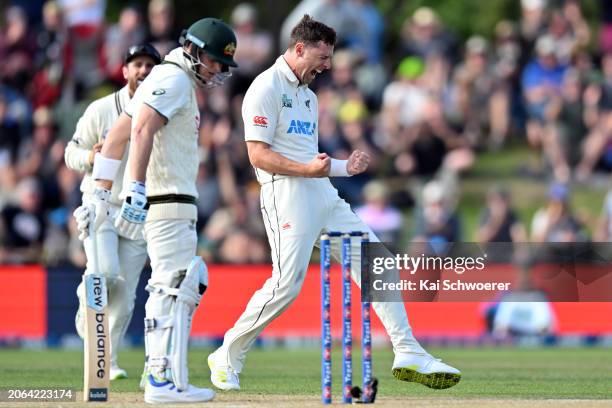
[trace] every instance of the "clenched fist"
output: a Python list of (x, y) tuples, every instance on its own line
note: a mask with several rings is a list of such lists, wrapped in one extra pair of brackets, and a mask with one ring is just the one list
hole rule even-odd
[(369, 164), (370, 158), (368, 154), (364, 152), (359, 150), (354, 150), (351, 154), (348, 160), (347, 165), (347, 171), (351, 176), (362, 173), (366, 170)]
[(316, 157), (311, 160), (306, 166), (306, 172), (305, 176), (313, 178), (324, 177), (328, 176), (330, 170), (331, 162), (331, 158), (327, 154), (323, 153), (319, 153)]

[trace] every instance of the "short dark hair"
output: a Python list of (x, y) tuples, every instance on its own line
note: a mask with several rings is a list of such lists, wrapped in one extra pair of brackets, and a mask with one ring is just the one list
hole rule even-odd
[(336, 33), (334, 29), (320, 22), (313, 19), (306, 13), (303, 17), (292, 30), (290, 35), (289, 48), (294, 46), (297, 42), (302, 42), (308, 45), (317, 45), (319, 41), (323, 41), (326, 44), (334, 46), (336, 42)]

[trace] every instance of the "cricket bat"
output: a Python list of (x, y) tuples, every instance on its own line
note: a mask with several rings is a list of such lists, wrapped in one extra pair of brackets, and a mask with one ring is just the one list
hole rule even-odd
[(87, 269), (83, 277), (83, 282), (85, 290), (86, 311), (84, 337), (84, 388), (83, 393), (84, 401), (107, 401), (109, 388), (109, 373), (110, 367), (109, 340), (110, 342), (107, 307), (107, 289), (105, 277), (99, 273), (96, 234), (90, 228), (90, 235), (92, 250), (92, 259), (88, 266), (92, 266), (91, 270)]

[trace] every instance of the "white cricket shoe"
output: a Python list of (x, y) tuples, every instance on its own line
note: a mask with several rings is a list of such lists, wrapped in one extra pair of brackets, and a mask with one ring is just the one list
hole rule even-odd
[(399, 380), (419, 383), (433, 389), (444, 389), (449, 388), (457, 384), (461, 378), (461, 372), (455, 368), (446, 364), (427, 353), (423, 354), (409, 353), (396, 353), (392, 370), (392, 374)]
[(117, 365), (113, 364), (110, 369), (109, 375), (110, 381), (115, 380), (128, 378), (127, 372), (123, 369), (121, 368)]
[(215, 387), (225, 391), (230, 390), (239, 390), (240, 388), (239, 379), (238, 375), (231, 367), (219, 365), (216, 363), (214, 353), (213, 353), (208, 356), (207, 362), (211, 372), (211, 381)]
[(75, 316), (75, 326), (77, 333), (82, 340), (84, 338), (85, 322), (85, 307), (86, 309), (85, 300), (84, 292), (83, 294), (84, 289), (82, 282), (77, 288), (77, 291), (76, 291), (79, 302), (79, 307)]
[(167, 380), (157, 381), (152, 374), (148, 374), (145, 388), (144, 399), (146, 403), (154, 404), (169, 403), (185, 403), (204, 402), (212, 400), (215, 395), (213, 390), (206, 388), (199, 388), (188, 384), (188, 388), (182, 391), (178, 390), (172, 382)]

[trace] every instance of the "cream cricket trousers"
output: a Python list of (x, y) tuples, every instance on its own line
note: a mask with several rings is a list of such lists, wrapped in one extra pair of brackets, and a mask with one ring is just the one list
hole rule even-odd
[[(98, 261), (99, 273), (103, 274), (106, 278), (108, 290), (108, 312), (109, 320), (111, 365), (116, 365), (118, 349), (132, 318), (138, 282), (147, 257), (146, 243), (144, 239), (132, 240), (119, 236), (113, 224), (115, 216), (120, 207), (110, 205), (110, 215), (104, 222), (96, 233), (96, 243), (98, 251)], [(93, 255), (92, 248), (92, 241), (89, 236), (84, 242), (84, 247), (87, 258), (87, 269), (93, 267), (91, 260)], [(79, 294), (83, 292), (82, 282), (77, 290)]]
[[(236, 372), (241, 372), (247, 352), (261, 331), (293, 302), (299, 293), (304, 280), (314, 246), (318, 244), (319, 237), (323, 230), (334, 231), (361, 231), (370, 233), (370, 241), (379, 242), (378, 238), (372, 232), (351, 210), (349, 204), (339, 197), (337, 191), (327, 178), (305, 178), (287, 177), (263, 185), (261, 191), (261, 208), (271, 249), (273, 265), (272, 275), (252, 297), (248, 303), (245, 310), (231, 329), (225, 334), (223, 344), (216, 354), (220, 362), (225, 355), (227, 365), (231, 366)], [(382, 322), (390, 338), (395, 352), (412, 352), (423, 353), (424, 351), (413, 335), (403, 303), (372, 303), (374, 310)], [(359, 243), (353, 240), (352, 257), (352, 278), (360, 286), (360, 256)], [(340, 245), (332, 245), (332, 255), (338, 262), (340, 259)]]

